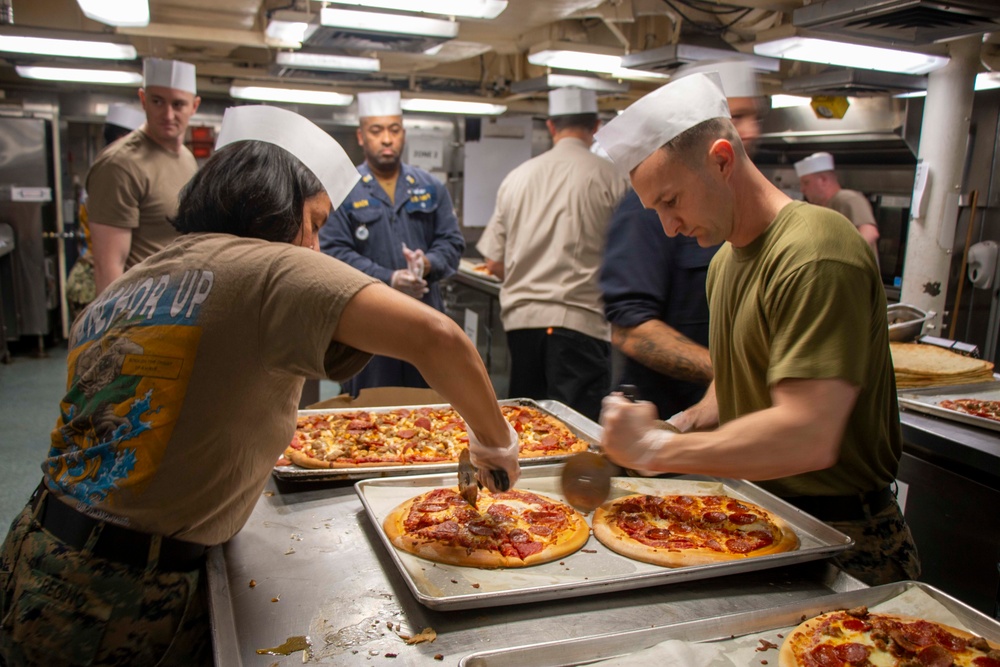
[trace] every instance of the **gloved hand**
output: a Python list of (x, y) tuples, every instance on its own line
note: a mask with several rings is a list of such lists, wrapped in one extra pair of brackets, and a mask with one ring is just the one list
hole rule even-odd
[(431, 271), (431, 266), (429, 261), (424, 253), (422, 249), (410, 250), (405, 243), (402, 246), (404, 258), (406, 259), (409, 271), (416, 277), (421, 278), (425, 277)]
[(390, 283), (392, 287), (412, 297), (419, 299), (429, 291), (428, 283), (421, 278), (414, 277), (408, 269), (400, 269), (393, 272)]
[(509, 436), (509, 444), (504, 447), (489, 447), (481, 443), (471, 429), (468, 430), (470, 458), (473, 464), (477, 469), (477, 480), (492, 492), (507, 489), (498, 489), (490, 470), (504, 470), (509, 478), (509, 484), (508, 488), (512, 488), (520, 476), (520, 469), (518, 461), (519, 447), (518, 434), (508, 422)]
[(601, 445), (608, 458), (621, 466), (635, 470), (645, 475), (654, 475), (667, 471), (656, 460), (661, 452), (675, 436), (674, 432), (657, 427), (657, 413), (655, 405), (646, 401), (633, 402), (617, 395), (610, 395), (603, 399), (600, 420), (603, 430)]
[(684, 411), (682, 411), (675, 414), (668, 419), (666, 423), (671, 425), (676, 428), (678, 432), (683, 433), (690, 431), (693, 425), (693, 420), (690, 414)]

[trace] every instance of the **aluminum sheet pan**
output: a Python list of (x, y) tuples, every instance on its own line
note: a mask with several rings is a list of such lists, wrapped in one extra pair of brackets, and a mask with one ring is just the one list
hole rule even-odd
[(639, 656), (634, 655), (668, 640), (681, 640), (687, 643), (724, 641), (725, 650), (719, 651), (731, 659), (731, 664), (759, 667), (762, 659), (777, 665), (777, 651), (758, 652), (754, 647), (762, 638), (779, 646), (787, 630), (798, 625), (803, 616), (810, 617), (829, 611), (863, 605), (889, 612), (912, 613), (913, 605), (920, 603), (923, 617), (959, 626), (995, 641), (1000, 641), (1000, 623), (937, 589), (919, 582), (906, 581), (869, 588), (834, 594), (771, 608), (629, 631), (478, 652), (465, 656), (459, 663), (460, 667), (566, 667), (591, 664), (620, 657), (623, 663), (650, 664), (649, 655)]
[[(307, 469), (295, 465), (275, 466), (271, 472), (274, 477), (281, 480), (310, 482), (332, 480), (353, 480), (404, 475), (418, 475), (457, 471), (457, 462), (434, 464), (390, 464), (357, 468), (327, 469)], [(558, 401), (515, 398), (497, 401), (502, 406), (513, 405), (533, 407), (560, 420), (579, 438), (586, 441), (592, 449), (597, 447), (602, 433), (600, 426), (578, 412)], [(411, 409), (424, 407), (449, 408), (450, 404), (433, 404), (429, 405), (405, 405), (370, 408), (315, 409), (298, 411), (299, 416), (315, 414), (336, 414), (363, 411), (375, 413), (388, 412), (399, 409)], [(521, 466), (527, 466), (564, 462), (569, 455), (520, 459)]]
[(963, 423), (1000, 432), (1000, 422), (941, 407), (939, 403), (944, 400), (952, 400), (964, 398), (972, 398), (982, 400), (1000, 400), (1000, 382), (988, 382), (974, 384), (899, 390), (898, 399), (901, 406), (920, 412)]
[[(668, 479), (619, 477), (612, 480), (612, 497), (638, 493), (723, 493), (758, 504), (786, 520), (799, 536), (800, 546), (798, 550), (735, 561), (671, 569), (630, 559), (607, 548), (592, 535), (583, 548), (561, 560), (524, 568), (504, 570), (489, 570), (435, 563), (401, 551), (392, 546), (382, 528), (382, 522), (392, 509), (405, 500), (431, 489), (456, 485), (452, 475), (429, 475), (414, 477), (357, 481), (355, 488), (383, 544), (417, 600), (430, 608), (450, 610), (532, 602), (647, 587), (777, 567), (832, 556), (853, 544), (850, 538), (749, 482), (694, 475)], [(560, 486), (561, 466), (540, 466), (523, 470), (518, 488), (534, 491), (565, 502)]]

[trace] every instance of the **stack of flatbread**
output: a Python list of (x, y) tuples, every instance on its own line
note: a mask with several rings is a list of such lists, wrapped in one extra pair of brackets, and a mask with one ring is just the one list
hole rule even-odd
[(993, 381), (993, 363), (965, 356), (936, 346), (912, 343), (890, 342), (897, 389), (936, 386), (946, 386)]

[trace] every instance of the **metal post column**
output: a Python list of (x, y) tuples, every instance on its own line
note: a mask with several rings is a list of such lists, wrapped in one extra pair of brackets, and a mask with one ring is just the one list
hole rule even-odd
[(910, 221), (902, 280), (900, 301), (937, 314), (932, 323), (937, 332), (941, 331), (947, 293), (955, 226), (968, 142), (975, 78), (978, 69), (982, 37), (971, 37), (949, 43), (950, 62), (945, 67), (930, 73), (921, 129), (918, 158), (930, 170), (921, 213), (914, 211)]

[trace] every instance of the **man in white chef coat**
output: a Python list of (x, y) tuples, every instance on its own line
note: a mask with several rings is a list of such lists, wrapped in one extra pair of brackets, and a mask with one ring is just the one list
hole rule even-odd
[(610, 329), (602, 311), (598, 277), (608, 224), (615, 206), (624, 194), (628, 184), (609, 161), (590, 152), (594, 133), (599, 125), (596, 96), (593, 91), (560, 87), (549, 94), (549, 118), (546, 124), (554, 142), (553, 148), (515, 168), (502, 182), (497, 194), (495, 210), (477, 246), (491, 272), (503, 279), (500, 296), (501, 314), (511, 356), (509, 396), (559, 400), (594, 420), (599, 415), (601, 399), (610, 387)]
[(842, 188), (835, 170), (835, 160), (829, 152), (817, 152), (793, 164), (799, 180), (800, 189), (808, 202), (835, 210), (845, 216), (852, 222), (878, 258), (878, 240), (880, 236), (872, 207), (866, 196), (859, 191)]
[(97, 294), (129, 268), (166, 246), (178, 234), (168, 220), (176, 214), (180, 190), (197, 171), (197, 162), (184, 141), (190, 119), (201, 102), (197, 95), (195, 66), (181, 61), (146, 58), (143, 63), (144, 80), (138, 94), (146, 116), (145, 123), (122, 140), (111, 144), (100, 154), (87, 175), (88, 207)]
[(792, 200), (765, 178), (750, 161), (732, 122), (717, 74), (695, 74), (670, 83), (634, 103), (598, 133), (597, 140), (630, 179), (644, 206), (656, 210), (666, 234), (694, 237), (704, 247), (726, 240), (710, 264), (707, 286), (710, 314), (709, 346), (715, 378), (702, 401), (669, 420), (682, 434), (657, 428), (655, 405), (611, 395), (605, 399), (602, 414), (604, 450), (614, 462), (640, 471), (706, 474), (752, 480), (852, 537), (856, 546), (836, 559), (841, 568), (871, 584), (918, 577), (920, 569), (915, 546), (891, 489), (903, 448), (889, 347), (885, 296), (874, 257), (848, 220), (832, 210)]

